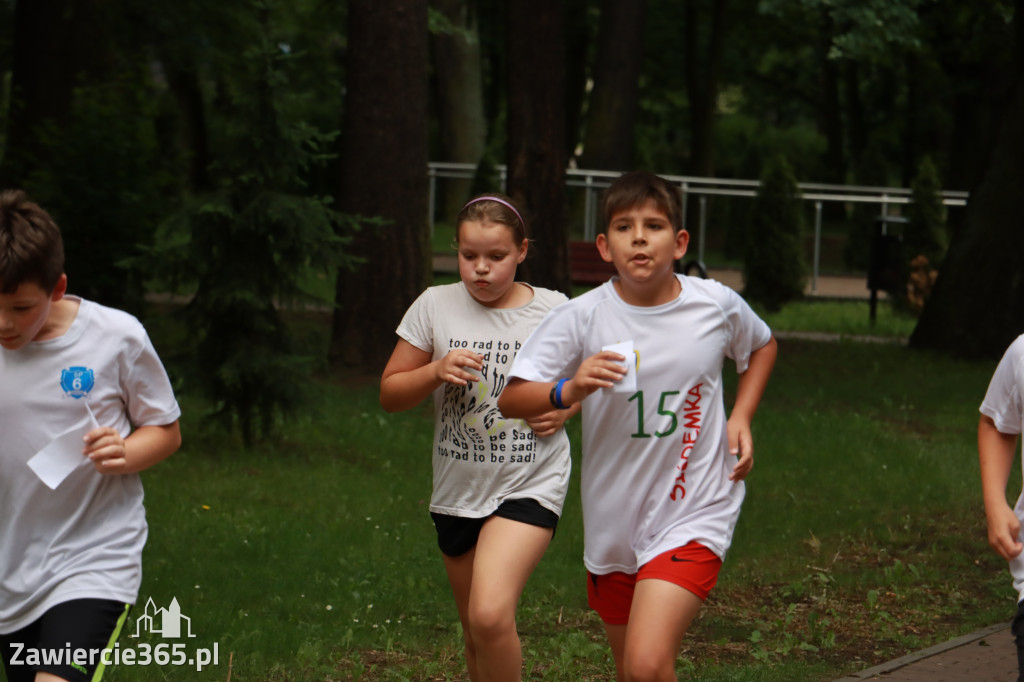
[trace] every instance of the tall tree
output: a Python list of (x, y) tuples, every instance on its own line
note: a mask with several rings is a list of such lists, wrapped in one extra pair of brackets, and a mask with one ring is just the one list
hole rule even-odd
[(1024, 0), (1016, 0), (1013, 23), (1013, 60), (1008, 69), (1003, 63), (990, 66), (1005, 78), (999, 118), (988, 164), (978, 184), (972, 190), (962, 224), (955, 232), (934, 289), (911, 337), (911, 346), (940, 350), (966, 357), (997, 357), (1024, 328), (1024, 269), (1021, 256), (1024, 252), (1024, 199), (1020, 189), (1024, 184), (1024, 101)]
[(530, 217), (528, 227), (534, 254), (521, 266), (521, 276), (535, 284), (571, 294), (568, 255), (567, 209), (565, 193), (565, 173), (567, 158), (565, 141), (563, 21), (560, 3), (553, 3), (546, 0), (518, 0), (508, 4), (508, 193), (522, 204)]
[(43, 157), (40, 130), (44, 125), (64, 123), (70, 115), (75, 85), (96, 80), (104, 70), (108, 42), (101, 10), (110, 0), (33, 0), (16, 2), (14, 8), (14, 38), (11, 81), (11, 104), (7, 124), (7, 147), (0, 170), (0, 186), (22, 186), (26, 175), (40, 166)]
[(646, 4), (645, 0), (604, 0), (602, 7), (592, 91), (586, 116), (584, 144), (580, 164), (583, 168), (625, 171), (632, 168), (635, 146), (634, 130), (639, 102), (638, 98), (644, 42), (644, 23)]
[[(726, 40), (728, 11), (728, 0), (714, 0), (711, 7), (708, 31), (701, 31), (702, 22), (700, 16), (708, 9), (699, 7), (697, 2), (691, 1), (685, 3), (685, 21), (684, 48), (686, 52), (686, 77), (691, 129), (690, 172), (696, 175), (714, 176), (714, 160), (713, 155), (719, 86)], [(708, 35), (704, 42), (699, 37), (704, 33)]]
[(340, 206), (346, 213), (383, 219), (381, 224), (365, 225), (355, 238), (351, 252), (365, 261), (354, 272), (339, 272), (336, 287), (336, 310), (332, 324), (331, 357), (335, 365), (341, 363), (374, 373), (381, 371), (395, 342), (394, 330), (406, 309), (426, 285), (428, 273), (427, 224), (427, 115), (428, 9), (426, 0), (351, 0), (348, 4), (348, 61), (344, 120), (342, 132)]
[[(484, 154), (488, 132), (483, 101), (482, 57), (476, 12), (467, 0), (431, 0), (431, 7), (443, 17), (445, 25), (434, 31), (432, 37), (440, 145), (440, 160), (476, 164)], [(471, 180), (448, 180), (442, 187), (444, 217), (454, 216), (470, 194)]]

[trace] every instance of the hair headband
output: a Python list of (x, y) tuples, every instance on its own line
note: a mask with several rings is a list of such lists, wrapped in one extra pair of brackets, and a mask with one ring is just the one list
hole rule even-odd
[(525, 231), (525, 222), (515, 207), (507, 201), (495, 196), (483, 196), (473, 199), (466, 203), (462, 210), (464, 210), (473, 204), (482, 201), (493, 201), (502, 204), (511, 210), (516, 215)]

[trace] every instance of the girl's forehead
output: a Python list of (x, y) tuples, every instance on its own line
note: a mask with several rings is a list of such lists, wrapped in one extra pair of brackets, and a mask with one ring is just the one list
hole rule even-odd
[(480, 243), (486, 242), (495, 244), (504, 243), (515, 247), (515, 232), (512, 227), (503, 223), (488, 221), (467, 220), (460, 223), (456, 236), (459, 243), (469, 242)]

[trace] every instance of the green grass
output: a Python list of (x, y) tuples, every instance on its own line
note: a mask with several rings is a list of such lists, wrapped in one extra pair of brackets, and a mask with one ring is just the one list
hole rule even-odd
[(894, 307), (887, 301), (879, 301), (876, 307), (876, 318), (873, 323), (870, 318), (870, 307), (868, 301), (807, 300), (787, 304), (780, 312), (770, 313), (755, 305), (756, 310), (775, 332), (815, 332), (853, 336), (868, 336), (907, 339), (913, 331), (917, 318)]
[[(710, 681), (825, 681), (1010, 617), (1014, 600), (1006, 566), (986, 545), (974, 443), (977, 409), (995, 363), (964, 363), (890, 344), (824, 343), (782, 339), (777, 367), (755, 422), (756, 462), (733, 545), (717, 586), (685, 640), (678, 667), (681, 678)], [(206, 668), (117, 666), (105, 676), (106, 681), (227, 679), (229, 655), (233, 682), (317, 680), (465, 680), (458, 623), (429, 517), (431, 416), (429, 405), (389, 416), (376, 405), (376, 379), (314, 382), (310, 409), (286, 425), (280, 442), (245, 451), (235, 440), (203, 427), (203, 405), (183, 395), (185, 445), (177, 455), (144, 474), (150, 532), (137, 617), (148, 598), (165, 607), (176, 596), (196, 635), (187, 648), (219, 648), (220, 664)], [(527, 680), (613, 680), (613, 666), (597, 618), (586, 608), (578, 479), (574, 476), (562, 521), (551, 547), (526, 588), (519, 614)], [(579, 423), (571, 427), (578, 473)], [(731, 364), (725, 369), (730, 393), (736, 382)], [(139, 646), (125, 634), (120, 647)], [(156, 646), (159, 635), (141, 640)]]

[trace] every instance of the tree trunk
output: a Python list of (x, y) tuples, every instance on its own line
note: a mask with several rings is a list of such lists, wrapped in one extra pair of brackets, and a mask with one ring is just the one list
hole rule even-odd
[(588, 56), (595, 39), (595, 31), (588, 16), (590, 5), (595, 0), (562, 0), (563, 16), (566, 32), (564, 40), (566, 58), (565, 69), (566, 97), (565, 101), (566, 119), (565, 127), (566, 135), (565, 141), (567, 158), (573, 157), (580, 142), (582, 142), (584, 105), (587, 99), (587, 83), (590, 76), (590, 60)]
[(581, 168), (626, 171), (632, 169), (635, 146), (635, 127), (643, 52), (645, 5), (644, 0), (605, 0), (602, 7), (593, 89), (586, 118), (585, 142), (580, 162)]
[(344, 213), (381, 217), (385, 223), (364, 225), (348, 249), (365, 260), (354, 272), (339, 272), (330, 354), (333, 365), (343, 364), (373, 373), (380, 373), (396, 341), (394, 330), (407, 308), (427, 283), (429, 260), (427, 218), (427, 0), (351, 0), (348, 4), (348, 44), (347, 93), (341, 148), (340, 208)]
[[(821, 104), (819, 118), (819, 127), (826, 140), (825, 163), (823, 181), (839, 184), (844, 183), (846, 167), (843, 139), (842, 112), (840, 89), (841, 76), (839, 63), (829, 58), (834, 30), (830, 14), (824, 12), (824, 28), (816, 54), (821, 66)], [(839, 210), (843, 207), (836, 205)]]
[(106, 52), (104, 44), (105, 27), (99, 16), (104, 0), (24, 0), (14, 4), (14, 43), (12, 51), (11, 103), (7, 129), (7, 147), (0, 172), (0, 186), (20, 186), (24, 178), (42, 162), (43, 156), (38, 133), (43, 125), (50, 123), (59, 125), (70, 115), (74, 88), (81, 83), (96, 79), (103, 69)]
[(186, 151), (188, 166), (188, 185), (192, 192), (203, 193), (213, 189), (209, 171), (211, 159), (205, 109), (198, 73), (190, 64), (187, 68), (179, 62), (164, 60), (165, 69), (168, 85), (176, 103), (179, 114), (180, 128), (178, 135), (178, 144)]
[[(481, 50), (476, 17), (467, 0), (431, 0), (433, 6), (449, 20), (457, 32), (433, 35), (434, 61), (441, 149), (441, 159), (445, 161), (477, 164), (484, 154), (487, 136), (487, 124), (484, 113)], [(451, 220), (469, 197), (472, 180), (447, 179), (441, 186), (441, 218)]]
[(927, 302), (910, 340), (913, 347), (936, 349), (963, 357), (999, 357), (1012, 340), (1024, 330), (1024, 196), (1020, 189), (1024, 184), (1024, 74), (1024, 0), (1016, 0), (1014, 65), (1002, 71), (1013, 75), (1002, 112), (989, 162), (978, 184), (972, 191), (961, 228), (955, 233), (932, 294)]
[(691, 0), (685, 3), (685, 38), (686, 62), (685, 66), (691, 125), (691, 139), (690, 172), (696, 175), (710, 177), (714, 175), (714, 160), (713, 156), (718, 92), (727, 28), (728, 0), (713, 0), (710, 33), (705, 53), (701, 56), (701, 47), (698, 39), (700, 18), (695, 0)]
[(560, 4), (544, 0), (518, 0), (508, 4), (508, 169), (507, 192), (526, 209), (532, 254), (520, 268), (520, 276), (528, 282), (570, 294), (565, 179), (566, 158), (565, 141), (563, 28)]

